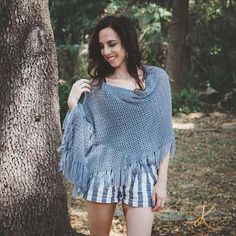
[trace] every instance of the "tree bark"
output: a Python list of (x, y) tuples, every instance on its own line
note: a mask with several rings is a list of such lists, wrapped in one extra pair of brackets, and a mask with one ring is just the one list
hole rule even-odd
[(184, 0), (180, 1), (178, 0), (174, 0), (173, 3), (173, 12), (170, 29), (169, 34), (169, 44), (168, 49), (166, 69), (170, 77), (170, 78), (174, 80), (174, 91), (178, 92), (179, 91), (180, 91), (184, 84), (183, 79), (181, 75), (182, 67), (182, 63), (184, 55), (185, 38), (187, 29), (187, 25), (188, 11), (189, 0)]
[(58, 95), (58, 84), (57, 65), (53, 34), (51, 26), (47, 0), (0, 0), (0, 127), (0, 236), (62, 236), (71, 235), (71, 229), (68, 216), (66, 191), (58, 165), (59, 159), (58, 149), (61, 135), (60, 130), (60, 125)]

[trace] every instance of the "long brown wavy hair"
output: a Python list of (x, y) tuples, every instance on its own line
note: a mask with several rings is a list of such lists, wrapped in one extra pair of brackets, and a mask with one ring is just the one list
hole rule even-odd
[(94, 80), (98, 80), (97, 85), (101, 85), (105, 78), (110, 76), (114, 73), (115, 69), (105, 60), (101, 54), (101, 49), (99, 43), (99, 32), (103, 29), (109, 27), (115, 31), (118, 35), (121, 41), (122, 46), (123, 46), (127, 53), (126, 64), (128, 72), (137, 82), (140, 88), (140, 90), (144, 90), (142, 83), (139, 78), (137, 68), (141, 69), (144, 74), (143, 78), (147, 77), (146, 76), (146, 71), (141, 62), (141, 53), (139, 48), (138, 39), (137, 35), (136, 28), (132, 20), (124, 16), (106, 16), (100, 20), (94, 28), (92, 33), (89, 39), (89, 45), (88, 52), (89, 50), (88, 67), (88, 73)]

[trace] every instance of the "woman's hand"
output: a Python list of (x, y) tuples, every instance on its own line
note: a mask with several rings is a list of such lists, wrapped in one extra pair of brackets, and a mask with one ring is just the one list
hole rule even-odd
[(81, 96), (83, 92), (90, 92), (91, 88), (90, 81), (87, 79), (79, 79), (81, 80), (77, 80), (73, 85), (68, 98), (68, 106), (71, 111), (77, 104), (77, 103)]
[(162, 182), (159, 183), (157, 182), (154, 187), (153, 193), (152, 196), (153, 203), (155, 203), (155, 205), (152, 209), (152, 211), (158, 211), (164, 208), (165, 204), (167, 200), (167, 194), (166, 183), (162, 183)]

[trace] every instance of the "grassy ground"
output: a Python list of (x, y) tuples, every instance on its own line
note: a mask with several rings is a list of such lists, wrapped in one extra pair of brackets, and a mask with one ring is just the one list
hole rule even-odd
[[(175, 159), (170, 162), (168, 178), (168, 190), (169, 200), (165, 209), (161, 212), (155, 214), (155, 218), (152, 235), (156, 235), (169, 236), (173, 235), (177, 236), (188, 235), (209, 235), (230, 236), (236, 235), (236, 128), (223, 129), (222, 124), (229, 122), (236, 121), (236, 116), (227, 114), (219, 114), (206, 115), (202, 118), (191, 120), (185, 117), (176, 120), (183, 123), (191, 122), (195, 125), (194, 129), (186, 130), (176, 130), (176, 135), (177, 147)], [(89, 236), (87, 216), (82, 200), (71, 198), (71, 186), (68, 184), (68, 193), (71, 222), (74, 229), (79, 232)], [(125, 223), (120, 206), (118, 206), (116, 212), (113, 222), (111, 236), (126, 235)], [(205, 213), (212, 208), (213, 208), (207, 215), (202, 218), (206, 224), (200, 221), (198, 226), (194, 226), (193, 222), (203, 214), (203, 210), (205, 207)]]

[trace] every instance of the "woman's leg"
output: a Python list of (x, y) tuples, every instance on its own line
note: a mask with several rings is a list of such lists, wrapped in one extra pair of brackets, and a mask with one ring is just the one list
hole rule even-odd
[(86, 209), (87, 207), (89, 225), (90, 231), (90, 236), (109, 236), (110, 229), (112, 224), (112, 220), (113, 218), (116, 205), (116, 203), (98, 203), (90, 201), (85, 201)]
[(127, 230), (128, 236), (150, 236), (152, 231), (152, 227), (154, 218), (154, 211), (153, 213), (150, 207), (145, 207), (141, 208), (128, 206), (127, 204), (123, 203), (123, 209), (126, 221)]

